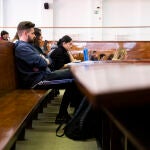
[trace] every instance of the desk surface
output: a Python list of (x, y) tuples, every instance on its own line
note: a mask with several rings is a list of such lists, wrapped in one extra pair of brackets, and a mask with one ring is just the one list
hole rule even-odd
[(99, 107), (102, 105), (109, 107), (122, 107), (128, 105), (142, 104), (149, 103), (150, 89), (150, 64), (87, 64), (89, 63), (82, 65), (77, 65), (71, 66), (71, 70), (76, 80), (77, 84), (80, 89), (89, 99), (94, 106)]

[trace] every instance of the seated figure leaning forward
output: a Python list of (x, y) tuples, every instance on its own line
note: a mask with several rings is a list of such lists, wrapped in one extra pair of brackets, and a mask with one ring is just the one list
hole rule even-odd
[[(36, 49), (32, 44), (34, 40), (35, 36), (34, 31), (35, 24), (29, 21), (23, 21), (18, 24), (17, 28), (17, 32), (19, 39), (15, 44), (15, 56), (17, 69), (19, 78), (22, 88), (43, 88), (47, 89), (52, 88), (51, 85), (52, 81), (68, 81), (64, 86), (65, 92), (63, 96), (58, 115), (57, 116), (55, 122), (56, 123), (68, 122), (70, 119), (67, 109), (72, 99), (82, 100), (83, 96), (77, 88), (74, 82), (73, 77), (69, 69), (56, 70), (52, 72), (48, 69), (47, 69), (50, 62), (47, 58), (42, 55), (39, 54)], [(38, 84), (42, 82), (44, 82), (47, 84)], [(59, 89), (59, 84), (58, 87)]]

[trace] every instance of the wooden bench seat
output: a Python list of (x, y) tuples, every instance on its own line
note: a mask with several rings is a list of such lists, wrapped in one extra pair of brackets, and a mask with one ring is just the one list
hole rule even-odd
[(22, 90), (24, 89), (19, 89), (18, 82), (15, 65), (14, 50), (14, 44), (10, 42), (4, 41), (0, 41), (0, 111), (0, 149), (2, 150), (15, 149), (15, 144), (17, 139), (24, 139), (25, 132), (25, 128), (28, 127), (32, 127), (32, 119), (36, 117), (37, 117), (37, 113), (42, 111), (43, 106), (47, 103), (47, 97), (49, 96), (50, 90), (36, 90), (30, 89)]
[(46, 92), (43, 90), (38, 91), (38, 90), (15, 90), (11, 92), (0, 98), (0, 111), (1, 109), (0, 116), (0, 148), (1, 150), (5, 149), (7, 150), (12, 148), (13, 150), (15, 147), (15, 143), (18, 138), (20, 139), (24, 139), (24, 135), (26, 126), (30, 125), (32, 122), (33, 117), (35, 116), (37, 111), (36, 111), (41, 105), (48, 92)]

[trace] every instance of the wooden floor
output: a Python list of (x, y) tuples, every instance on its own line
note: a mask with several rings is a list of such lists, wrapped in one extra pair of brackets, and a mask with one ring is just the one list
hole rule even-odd
[[(55, 131), (57, 127), (57, 126), (54, 122), (56, 116), (58, 112), (61, 98), (63, 93), (63, 91), (62, 90), (60, 96), (56, 97), (50, 104), (48, 104), (47, 108), (44, 109), (44, 112), (38, 115), (38, 120), (34, 120), (33, 123), (33, 129), (27, 129), (26, 132), (26, 140), (22, 141), (17, 141), (16, 148), (16, 150), (50, 150), (48, 149), (55, 150), (79, 150), (77, 149), (84, 150), (95, 150), (99, 149), (97, 147), (96, 141), (92, 139), (93, 140), (85, 141), (86, 142), (75, 141), (71, 140), (64, 136), (65, 137), (57, 137)], [(70, 113), (72, 112), (71, 108), (69, 108)]]

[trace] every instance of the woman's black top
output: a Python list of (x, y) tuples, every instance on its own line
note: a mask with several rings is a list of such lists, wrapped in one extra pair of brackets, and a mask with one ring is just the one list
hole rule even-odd
[(70, 59), (69, 54), (68, 54), (66, 49), (64, 47), (60, 46), (54, 50), (51, 54), (50, 57), (52, 60), (53, 66), (55, 71), (56, 70), (57, 70), (63, 67), (65, 63), (66, 64), (71, 62)]

